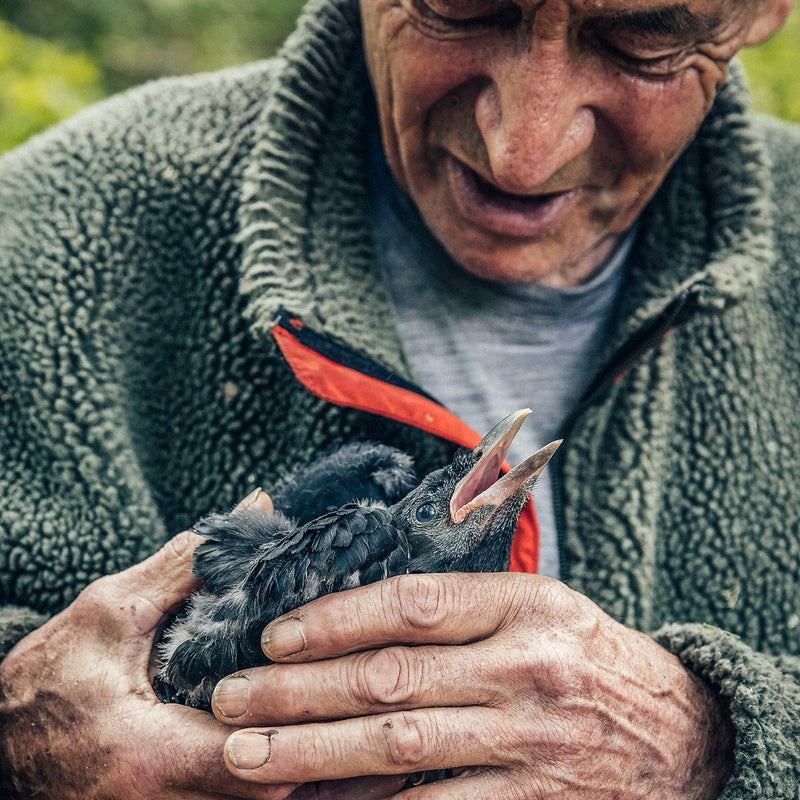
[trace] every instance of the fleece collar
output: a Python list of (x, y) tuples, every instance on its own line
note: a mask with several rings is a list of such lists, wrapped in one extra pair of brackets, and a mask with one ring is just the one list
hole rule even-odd
[(252, 325), (261, 336), (269, 330), (279, 310), (286, 309), (312, 327), (347, 342), (407, 378), (411, 374), (394, 327), (389, 299), (376, 261), (368, 211), (368, 170), (365, 131), (369, 85), (362, 52), (358, 0), (313, 0), (306, 7), (297, 28), (283, 48), (277, 77), (271, 86), (259, 123), (260, 130), (246, 182), (240, 216), (244, 252), (241, 288), (247, 299), (247, 310)]
[[(280, 309), (286, 309), (314, 328), (345, 341), (406, 378), (412, 377), (393, 324), (390, 304), (377, 263), (368, 212), (368, 168), (365, 147), (369, 84), (364, 64), (357, 0), (311, 0), (282, 52), (276, 78), (269, 88), (243, 195), (240, 214), (243, 261), (241, 283), (251, 324), (258, 334), (267, 333)], [(683, 155), (644, 214), (638, 240), (630, 259), (619, 328), (610, 346), (617, 347), (658, 314), (691, 282), (700, 287), (698, 309), (714, 312), (740, 300), (757, 287), (773, 258), (771, 180), (765, 148), (748, 114), (748, 97), (741, 68), (734, 62), (729, 79), (692, 145)]]

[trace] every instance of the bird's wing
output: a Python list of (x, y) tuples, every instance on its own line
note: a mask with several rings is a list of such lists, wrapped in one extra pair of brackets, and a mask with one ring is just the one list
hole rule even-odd
[(408, 561), (408, 545), (393, 524), (390, 510), (381, 505), (348, 504), (313, 520), (288, 536), (278, 548), (262, 549), (261, 557), (255, 562), (247, 581), (253, 590), (253, 602), (263, 607), (271, 607), (275, 616), (322, 595), (368, 583), (403, 571)]
[(300, 524), (305, 524), (329, 511), (353, 502), (379, 501), (391, 506), (418, 484), (411, 457), (398, 449), (374, 442), (353, 442), (326, 452), (311, 463), (299, 468), (267, 490), (277, 508)]
[(245, 508), (226, 514), (213, 514), (200, 520), (192, 528), (205, 539), (194, 553), (194, 573), (211, 592), (220, 592), (245, 580), (255, 560), (265, 546), (270, 547), (281, 542), (297, 528), (294, 522), (279, 512), (268, 513), (256, 508)]
[(392, 512), (382, 505), (349, 504), (298, 527), (281, 515), (246, 510), (227, 515), (212, 515), (195, 527), (207, 539), (196, 553), (195, 570), (206, 586), (193, 596), (187, 609), (170, 628), (159, 648), (164, 662), (159, 674), (165, 697), (177, 696), (190, 705), (208, 709), (212, 689), (221, 676), (265, 662), (260, 647), (260, 636), (266, 624), (279, 615), (319, 596), (367, 583), (405, 571), (408, 563), (408, 543), (392, 523)]
[(212, 592), (231, 587), (245, 577), (259, 551), (268, 550), (276, 557), (293, 544), (292, 531), (319, 518), (318, 528), (326, 526), (329, 512), (352, 502), (364, 503), (379, 502), (391, 505), (408, 493), (417, 483), (411, 456), (397, 449), (375, 442), (356, 442), (339, 447), (324, 454), (314, 461), (295, 470), (268, 490), (276, 509), (271, 515), (258, 508), (237, 509), (229, 514), (213, 514), (201, 520), (192, 527), (208, 540), (197, 549), (195, 560), (195, 573)]

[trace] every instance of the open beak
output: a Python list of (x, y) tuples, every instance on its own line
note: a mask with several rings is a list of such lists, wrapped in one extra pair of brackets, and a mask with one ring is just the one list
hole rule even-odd
[(514, 438), (531, 411), (526, 408), (513, 413), (494, 426), (483, 438), (473, 451), (475, 463), (468, 473), (457, 485), (450, 502), (451, 519), (455, 520), (456, 515), (459, 509), (489, 487), (496, 481), (505, 461), (508, 450)]
[(470, 514), (478, 508), (488, 506), (499, 507), (514, 495), (521, 491), (530, 492), (536, 480), (561, 444), (563, 440), (557, 440), (542, 448), (511, 470), (473, 498), (454, 510), (451, 501), (451, 520), (457, 524), (463, 522)]
[(478, 507), (489, 505), (499, 505), (523, 486), (532, 485), (561, 443), (560, 439), (543, 448), (498, 480), (498, 476), (501, 470), (511, 443), (527, 417), (531, 413), (530, 409), (522, 409), (508, 416), (489, 431), (473, 451), (476, 463), (464, 478), (460, 481), (452, 495), (450, 503), (450, 513), (452, 521), (457, 524), (461, 522)]
[(455, 522), (460, 509), (496, 482), (505, 460), (509, 447), (531, 410), (526, 408), (513, 413), (494, 426), (483, 438), (473, 451), (476, 462), (464, 478), (457, 485), (450, 502), (450, 518)]

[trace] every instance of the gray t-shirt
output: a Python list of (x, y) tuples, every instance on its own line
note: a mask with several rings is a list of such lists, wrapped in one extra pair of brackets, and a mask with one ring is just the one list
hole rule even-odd
[[(605, 266), (590, 281), (576, 288), (561, 289), (522, 283), (503, 284), (477, 278), (461, 268), (430, 233), (412, 202), (397, 186), (379, 149), (380, 144), (372, 143), (372, 219), (379, 259), (387, 280), (403, 345), (421, 386), (482, 434), (517, 408), (530, 407), (533, 412), (514, 441), (508, 460), (517, 463), (545, 444), (561, 436), (563, 424), (598, 371), (598, 358), (604, 345), (624, 274), (624, 262), (634, 237), (630, 234)], [(559, 560), (550, 477), (546, 469), (533, 492), (541, 530), (540, 573), (559, 577)]]

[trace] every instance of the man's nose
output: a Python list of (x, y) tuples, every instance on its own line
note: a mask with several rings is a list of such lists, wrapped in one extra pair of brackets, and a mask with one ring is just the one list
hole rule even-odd
[[(475, 117), (484, 142), (492, 176), (501, 189), (511, 192), (523, 194), (539, 191), (553, 178), (557, 183), (559, 171), (589, 153), (596, 134), (597, 121), (592, 99), (591, 81), (570, 58), (567, 44), (559, 41), (537, 42), (535, 37), (529, 48), (516, 48), (506, 53), (496, 54), (487, 70), (487, 80), (476, 100)], [(554, 185), (553, 190), (570, 188)]]

